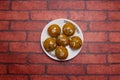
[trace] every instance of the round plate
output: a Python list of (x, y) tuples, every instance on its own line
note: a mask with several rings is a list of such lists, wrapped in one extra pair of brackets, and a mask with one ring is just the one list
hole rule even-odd
[(64, 61), (69, 60), (73, 58), (80, 53), (82, 46), (81, 48), (76, 50), (73, 50), (68, 46), (65, 47), (68, 49), (68, 56), (65, 60), (61, 60), (56, 57), (55, 54), (55, 50), (50, 52), (47, 52), (44, 47), (43, 45), (43, 41), (44, 42), (46, 38), (50, 37), (47, 32), (48, 27), (53, 24), (56, 24), (60, 26), (62, 32), (62, 28), (63, 26), (66, 22), (70, 22), (75, 25), (76, 29), (76, 30), (73, 36), (79, 36), (81, 39), (83, 44), (83, 34), (79, 26), (74, 22), (68, 19), (66, 19), (60, 18), (62, 19), (57, 19), (50, 22), (45, 26), (41, 34), (41, 46), (44, 52), (51, 58), (55, 60), (62, 61)]

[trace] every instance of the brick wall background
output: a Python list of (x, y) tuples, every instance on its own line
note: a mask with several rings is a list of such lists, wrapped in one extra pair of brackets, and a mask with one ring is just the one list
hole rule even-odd
[[(0, 0), (0, 80), (120, 80), (120, 0)], [(57, 62), (51, 59), (47, 56), (45, 55), (40, 46), (40, 35), (42, 30), (47, 23), (52, 20), (58, 18), (67, 18), (72, 20), (76, 22), (80, 26), (83, 31), (85, 40), (82, 50), (78, 56), (71, 60), (66, 62)]]

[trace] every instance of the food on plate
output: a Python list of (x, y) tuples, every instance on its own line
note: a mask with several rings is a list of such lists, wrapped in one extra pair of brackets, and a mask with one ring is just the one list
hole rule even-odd
[(60, 25), (54, 24), (52, 24), (48, 29), (48, 34), (52, 37), (58, 37), (56, 36), (60, 35), (61, 29), (59, 26)]
[(60, 46), (65, 46), (69, 44), (69, 39), (66, 35), (62, 34), (58, 36), (56, 40), (57, 44)]
[(67, 48), (66, 48), (62, 46), (58, 46), (55, 51), (55, 54), (58, 59), (66, 59), (68, 56), (68, 52)]
[(57, 47), (56, 40), (53, 38), (50, 37), (48, 38), (44, 41), (44, 44), (43, 44), (46, 51), (52, 51)]
[(83, 44), (83, 37), (81, 33), (81, 30), (80, 30), (78, 25), (71, 21), (67, 20), (68, 19), (63, 20), (59, 19), (61, 20), (51, 22), (45, 26), (44, 31), (43, 30), (41, 41), (42, 47), (46, 54), (50, 57), (56, 60), (61, 61), (65, 61), (70, 59), (76, 56), (79, 52), (80, 51)]
[(71, 37), (69, 44), (72, 49), (78, 49), (82, 46), (82, 42), (81, 38), (77, 36), (72, 36), (74, 37)]
[(66, 23), (65, 23), (62, 30), (64, 34), (68, 36), (72, 36), (75, 32), (75, 27), (72, 23), (68, 22)]

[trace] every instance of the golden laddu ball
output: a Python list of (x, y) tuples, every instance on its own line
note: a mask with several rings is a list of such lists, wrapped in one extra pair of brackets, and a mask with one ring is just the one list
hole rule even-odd
[(55, 24), (52, 24), (48, 29), (48, 34), (52, 37), (58, 37), (56, 36), (60, 35), (61, 31), (61, 27), (60, 29), (59, 25)]
[(43, 44), (46, 51), (52, 51), (57, 47), (56, 40), (55, 39), (50, 37), (51, 38), (47, 38), (44, 42), (44, 44)]
[(69, 44), (69, 39), (66, 35), (62, 34), (58, 36), (56, 40), (57, 44), (60, 46), (65, 46)]
[(62, 46), (58, 46), (55, 51), (55, 54), (58, 59), (66, 59), (68, 56), (68, 52), (67, 48), (66, 48)]
[(71, 37), (69, 44), (72, 49), (78, 49), (82, 46), (82, 42), (81, 38), (77, 36), (72, 36), (74, 37)]
[(66, 23), (65, 23), (62, 30), (64, 34), (68, 36), (72, 36), (75, 32), (75, 27), (72, 23), (68, 22)]

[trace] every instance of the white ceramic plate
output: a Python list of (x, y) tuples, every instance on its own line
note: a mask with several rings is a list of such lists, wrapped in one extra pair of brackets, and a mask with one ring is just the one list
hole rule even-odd
[[(82, 40), (82, 44), (83, 42), (83, 35), (82, 31), (78, 25), (74, 22), (68, 19), (60, 18), (61, 19), (57, 19), (50, 22), (45, 26), (41, 34), (41, 46), (44, 52), (51, 58), (55, 60), (62, 61), (56, 57), (55, 54), (55, 50), (51, 52), (47, 52), (44, 48), (43, 43), (44, 42), (46, 38), (50, 37), (47, 32), (48, 27), (53, 24), (58, 24), (59, 25), (61, 29), (61, 33), (62, 33), (62, 29), (63, 25), (67, 22), (70, 22), (75, 25), (76, 29), (75, 34), (72, 36), (79, 36)], [(79, 54), (81, 50), (82, 46), (81, 48), (77, 50), (73, 50), (68, 46), (65, 47), (68, 49), (68, 56), (65, 60), (61, 60), (64, 61), (69, 60), (73, 58)]]

